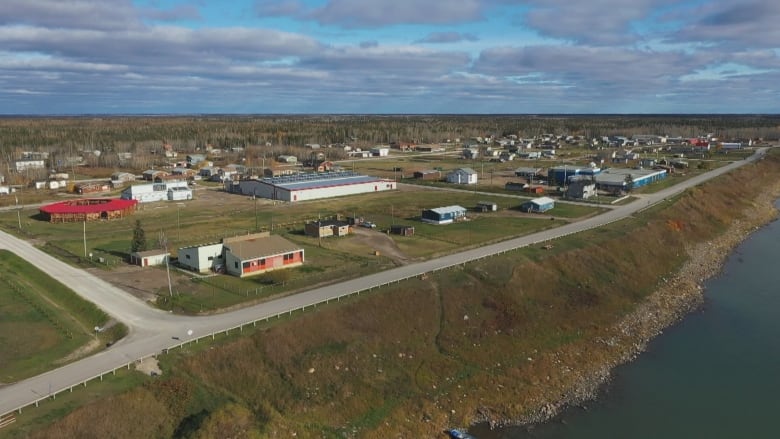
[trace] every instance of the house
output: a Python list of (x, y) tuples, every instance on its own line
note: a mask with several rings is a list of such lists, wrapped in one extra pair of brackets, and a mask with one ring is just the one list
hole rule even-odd
[(131, 173), (125, 172), (116, 172), (111, 175), (111, 181), (115, 184), (121, 184), (129, 182), (135, 181), (135, 175)]
[(292, 155), (281, 155), (277, 157), (277, 161), (281, 163), (294, 164), (298, 162), (297, 157)]
[(240, 277), (255, 275), (278, 269), (300, 266), (304, 263), (304, 250), (299, 246), (280, 236), (275, 235), (271, 236), (268, 232), (262, 232), (231, 238), (223, 239), (225, 263), (226, 271), (230, 274)]
[(415, 179), (428, 180), (441, 180), (441, 171), (437, 170), (431, 170), (429, 169), (427, 170), (414, 171), (413, 175)]
[(520, 206), (521, 211), (530, 212), (542, 213), (554, 208), (554, 200), (548, 197), (538, 197), (540, 198), (535, 198), (524, 203)]
[(384, 157), (389, 155), (389, 148), (385, 147), (375, 147), (370, 149), (371, 156), (378, 157)]
[(73, 186), (73, 191), (78, 194), (86, 194), (104, 192), (110, 191), (112, 187), (109, 182), (87, 182), (83, 183), (78, 183)]
[(423, 210), (421, 216), (421, 220), (427, 223), (440, 225), (443, 224), (448, 224), (465, 217), (466, 215), (467, 209), (457, 205), (450, 206)]
[(457, 184), (477, 184), (478, 176), (477, 172), (470, 168), (459, 168), (447, 174), (446, 179), (447, 182)]
[(729, 143), (725, 142), (721, 144), (722, 151), (723, 150), (738, 150), (743, 148), (743, 147), (742, 143)]
[(403, 225), (390, 225), (390, 233), (403, 236), (413, 236), (415, 230), (413, 226)]
[(479, 155), (479, 150), (475, 148), (465, 148), (463, 151), (463, 155), (464, 159), (476, 159)]
[(198, 164), (205, 161), (206, 160), (206, 156), (202, 154), (190, 154), (192, 155), (187, 155), (186, 158), (187, 167), (197, 167)]
[(476, 210), (483, 212), (492, 212), (497, 211), (497, 204), (493, 202), (481, 201), (479, 201), (476, 206)]
[(149, 169), (151, 170), (147, 170), (142, 173), (143, 180), (150, 181), (154, 181), (156, 177), (162, 176), (169, 175), (169, 173), (165, 171), (159, 170)]
[(169, 257), (170, 253), (162, 249), (157, 249), (155, 250), (132, 252), (130, 255), (130, 263), (138, 265), (142, 267), (161, 265), (165, 264)]
[(594, 180), (587, 178), (575, 178), (571, 179), (565, 193), (566, 197), (576, 199), (587, 199), (596, 195), (596, 184)]
[(333, 236), (344, 236), (349, 234), (351, 230), (349, 223), (343, 221), (331, 220), (319, 220), (306, 223), (304, 230), (305, 235), (319, 238)]
[(223, 243), (211, 243), (202, 245), (185, 247), (178, 249), (178, 264), (187, 269), (200, 273), (207, 273), (211, 271), (219, 271), (224, 268)]

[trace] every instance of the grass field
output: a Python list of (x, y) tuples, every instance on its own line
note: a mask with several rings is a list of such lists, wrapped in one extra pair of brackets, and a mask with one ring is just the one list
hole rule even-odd
[(14, 382), (27, 377), (36, 375), (60, 364), (76, 350), (85, 346), (91, 346), (84, 354), (98, 350), (108, 340), (122, 335), (120, 328), (96, 336), (94, 326), (104, 327), (108, 320), (107, 315), (92, 304), (82, 299), (58, 282), (12, 253), (0, 249), (0, 337), (0, 382)]

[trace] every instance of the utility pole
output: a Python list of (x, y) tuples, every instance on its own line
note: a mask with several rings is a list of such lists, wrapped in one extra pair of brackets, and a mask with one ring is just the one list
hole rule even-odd
[(86, 233), (86, 217), (83, 223), (83, 238), (84, 254), (85, 259), (87, 256), (87, 252)]

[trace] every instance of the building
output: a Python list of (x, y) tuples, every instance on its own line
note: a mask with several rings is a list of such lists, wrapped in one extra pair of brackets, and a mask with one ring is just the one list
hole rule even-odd
[(176, 180), (164, 182), (135, 185), (129, 187), (122, 191), (121, 198), (127, 200), (136, 200), (142, 203), (160, 201), (175, 201), (188, 200), (192, 199), (192, 191), (185, 181)]
[(389, 155), (389, 152), (390, 148), (384, 147), (375, 147), (370, 149), (370, 152), (371, 156), (378, 157), (384, 157)]
[(296, 156), (290, 155), (281, 155), (277, 157), (277, 162), (291, 164), (296, 164), (298, 161)]
[(241, 277), (261, 274), (273, 270), (298, 266), (302, 265), (304, 261), (304, 250), (295, 244), (280, 236), (272, 235), (266, 232), (236, 237), (223, 239), (226, 271), (230, 274)]
[(422, 170), (418, 171), (414, 171), (413, 175), (415, 179), (428, 180), (432, 180), (437, 181), (441, 179), (441, 171), (437, 170)]
[(197, 167), (198, 164), (205, 161), (207, 157), (203, 154), (191, 154), (186, 156), (186, 161), (187, 167), (191, 168), (193, 167)]
[(413, 236), (415, 229), (413, 226), (405, 225), (390, 225), (390, 233), (403, 236)]
[(131, 215), (135, 210), (138, 201), (132, 200), (113, 199), (105, 198), (99, 198), (95, 199), (87, 199), (69, 200), (50, 204), (40, 207), (39, 210), (44, 219), (53, 223), (97, 221), (122, 218)]
[(496, 203), (492, 202), (483, 201), (479, 201), (476, 206), (476, 210), (483, 212), (492, 212), (497, 211), (498, 207)]
[(165, 171), (159, 170), (149, 169), (151, 170), (147, 170), (142, 173), (143, 180), (148, 181), (154, 181), (156, 177), (165, 176), (169, 174), (169, 173)]
[(199, 273), (207, 273), (211, 271), (219, 271), (224, 268), (223, 243), (212, 243), (203, 245), (178, 248), (178, 264), (183, 267)]
[(577, 178), (571, 179), (565, 193), (566, 197), (576, 199), (587, 199), (596, 195), (596, 184), (594, 180), (587, 178)]
[(121, 184), (129, 182), (135, 181), (136, 178), (134, 174), (126, 172), (116, 172), (111, 175), (111, 180), (113, 184)]
[(743, 148), (743, 147), (742, 143), (729, 143), (725, 142), (721, 144), (721, 148), (724, 150), (738, 150)]
[(344, 221), (330, 220), (319, 220), (306, 223), (304, 230), (306, 235), (319, 238), (322, 237), (337, 236), (343, 236), (348, 235), (351, 231), (350, 224)]
[(457, 184), (476, 184), (478, 179), (478, 173), (470, 168), (459, 168), (447, 174), (446, 179), (447, 182)]
[(170, 254), (168, 251), (161, 249), (157, 249), (153, 250), (136, 252), (131, 252), (130, 259), (131, 264), (135, 264), (143, 267), (161, 265), (165, 264)]
[(457, 205), (423, 210), (421, 216), (421, 220), (427, 223), (440, 225), (443, 224), (448, 224), (458, 220), (466, 216), (467, 209)]
[(283, 201), (294, 202), (392, 190), (396, 189), (396, 182), (391, 180), (357, 174), (348, 172), (311, 173), (240, 181), (236, 183), (232, 182), (226, 183), (225, 187), (228, 192)]
[(14, 162), (14, 167), (17, 172), (22, 172), (31, 169), (45, 169), (45, 160), (41, 159), (27, 159), (25, 160), (18, 160)]
[(652, 183), (658, 181), (667, 177), (667, 171), (662, 169), (647, 170), (641, 169), (609, 168), (594, 176), (596, 187), (601, 190), (616, 194), (623, 193)]
[(548, 197), (540, 197), (528, 201), (520, 205), (520, 210), (527, 212), (531, 212), (542, 213), (550, 210), (554, 208), (554, 200)]

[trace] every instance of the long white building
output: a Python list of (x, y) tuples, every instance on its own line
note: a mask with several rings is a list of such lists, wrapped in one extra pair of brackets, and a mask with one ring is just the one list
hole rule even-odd
[(141, 203), (160, 201), (174, 201), (189, 200), (193, 198), (192, 192), (186, 181), (167, 181), (169, 182), (133, 185), (122, 191), (120, 198), (128, 200), (136, 200)]
[(396, 181), (357, 174), (350, 172), (328, 172), (326, 173), (312, 173), (248, 180), (237, 182), (228, 182), (225, 187), (228, 192), (239, 193), (250, 196), (254, 196), (276, 200), (294, 202), (350, 195), (392, 190), (397, 188)]

